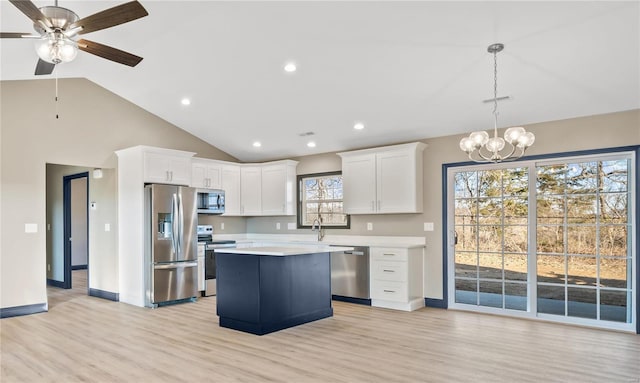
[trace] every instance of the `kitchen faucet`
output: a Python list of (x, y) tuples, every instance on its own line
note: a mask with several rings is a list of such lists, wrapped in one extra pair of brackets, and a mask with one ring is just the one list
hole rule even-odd
[(318, 232), (317, 236), (317, 240), (320, 241), (323, 239), (324, 235), (324, 230), (322, 227), (322, 219), (323, 218), (319, 217), (313, 221), (311, 230), (313, 231), (317, 231)]

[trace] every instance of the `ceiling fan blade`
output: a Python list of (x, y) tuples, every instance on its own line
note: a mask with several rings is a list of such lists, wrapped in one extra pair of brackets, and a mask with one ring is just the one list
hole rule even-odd
[(88, 40), (81, 39), (77, 43), (79, 49), (88, 53), (96, 55), (109, 60), (133, 67), (137, 65), (143, 58), (121, 50)]
[(50, 21), (40, 10), (35, 4), (28, 0), (9, 0), (10, 4), (11, 3), (35, 23), (43, 24), (47, 27), (51, 29), (52, 25)]
[(32, 34), (28, 33), (20, 33), (4, 32), (0, 32), (0, 38), (21, 38), (24, 36), (29, 36)]
[(137, 1), (132, 1), (94, 14), (81, 19), (72, 24), (68, 29), (73, 29), (79, 27), (83, 27), (77, 34), (84, 34), (126, 23), (148, 15), (148, 13), (144, 7)]
[(35, 75), (48, 75), (52, 73), (54, 69), (55, 65), (55, 64), (47, 62), (41, 59), (39, 59), (35, 70)]

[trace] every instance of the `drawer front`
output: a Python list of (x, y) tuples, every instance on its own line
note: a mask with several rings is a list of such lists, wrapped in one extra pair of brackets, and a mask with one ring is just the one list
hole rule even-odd
[(372, 283), (372, 288), (371, 295), (372, 299), (386, 300), (389, 301), (406, 302), (408, 301), (407, 284), (402, 282), (384, 281), (373, 280)]
[(388, 261), (408, 261), (408, 253), (407, 249), (395, 248), (371, 248), (371, 255), (373, 260)]
[(407, 262), (389, 262), (373, 261), (372, 264), (372, 279), (377, 280), (394, 281), (403, 282), (407, 282)]

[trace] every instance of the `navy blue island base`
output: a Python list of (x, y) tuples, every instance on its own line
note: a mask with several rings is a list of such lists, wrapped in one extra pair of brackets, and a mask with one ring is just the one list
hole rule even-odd
[(332, 316), (333, 310), (331, 303), (331, 273), (329, 253), (314, 253), (283, 256), (228, 253), (216, 251), (217, 285), (217, 311), (220, 326), (259, 335), (266, 334), (305, 323)]

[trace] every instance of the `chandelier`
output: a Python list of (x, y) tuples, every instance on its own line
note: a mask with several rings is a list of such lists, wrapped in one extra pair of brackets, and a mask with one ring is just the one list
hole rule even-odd
[(504, 45), (500, 43), (490, 45), (486, 50), (494, 55), (494, 96), (493, 100), (494, 104), (493, 112), (494, 118), (494, 134), (492, 139), (486, 131), (479, 131), (473, 132), (467, 137), (463, 138), (460, 142), (460, 147), (469, 157), (472, 161), (479, 162), (492, 162), (513, 161), (523, 156), (527, 148), (533, 144), (535, 140), (534, 134), (526, 131), (523, 127), (512, 127), (507, 129), (504, 134), (504, 138), (498, 137), (498, 125), (497, 120), (498, 116), (497, 105), (498, 100), (497, 93), (497, 53), (504, 49)]

